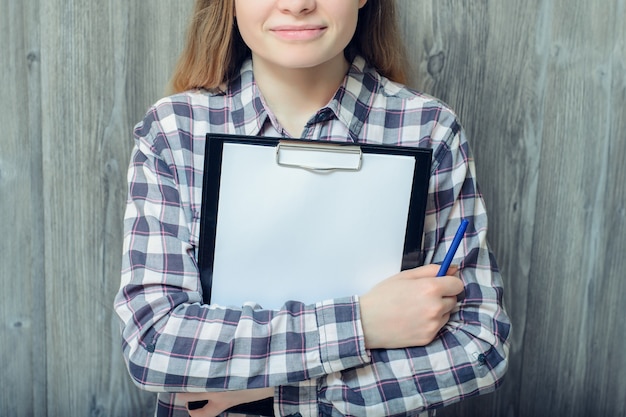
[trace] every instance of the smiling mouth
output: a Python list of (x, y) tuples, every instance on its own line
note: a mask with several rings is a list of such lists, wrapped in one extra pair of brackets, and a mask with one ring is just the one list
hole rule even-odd
[(289, 40), (310, 40), (315, 39), (319, 37), (326, 31), (326, 27), (279, 27), (271, 30), (276, 36), (282, 39)]

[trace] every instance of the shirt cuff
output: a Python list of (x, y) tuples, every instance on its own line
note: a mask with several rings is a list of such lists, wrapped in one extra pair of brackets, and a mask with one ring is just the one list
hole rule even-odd
[(353, 296), (320, 302), (316, 304), (316, 311), (319, 333), (320, 355), (322, 365), (326, 374), (337, 372), (370, 363), (371, 359), (365, 347), (364, 336), (360, 315), (359, 301), (358, 296)]
[(296, 385), (287, 385), (277, 387), (275, 391), (274, 404), (274, 415), (284, 417), (318, 417), (317, 379), (311, 380), (303, 381)]

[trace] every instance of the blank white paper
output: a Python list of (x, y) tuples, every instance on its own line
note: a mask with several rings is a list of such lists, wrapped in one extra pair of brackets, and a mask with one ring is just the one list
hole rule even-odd
[(256, 302), (265, 308), (278, 309), (289, 299), (308, 303), (365, 293), (378, 282), (400, 271), (415, 163), (414, 157), (382, 154), (364, 154), (361, 170), (354, 172), (336, 171), (322, 173), (296, 168), (279, 166), (276, 162), (276, 147), (232, 143), (224, 143), (218, 209), (211, 303), (226, 306), (240, 306), (246, 302)]

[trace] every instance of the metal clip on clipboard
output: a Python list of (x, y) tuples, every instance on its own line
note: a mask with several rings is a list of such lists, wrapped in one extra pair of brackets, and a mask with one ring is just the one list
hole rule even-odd
[(362, 166), (363, 152), (359, 146), (349, 146), (339, 145), (290, 142), (281, 141), (276, 148), (276, 163), (280, 166), (287, 167), (298, 168), (321, 173), (327, 173), (335, 171), (359, 171)]

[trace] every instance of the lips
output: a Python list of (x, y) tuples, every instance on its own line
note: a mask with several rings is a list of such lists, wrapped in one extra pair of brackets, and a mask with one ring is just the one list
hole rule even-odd
[(278, 26), (271, 28), (270, 30), (273, 34), (282, 39), (289, 40), (311, 40), (319, 37), (327, 30), (326, 26), (318, 25), (304, 25), (300, 26), (288, 25)]

